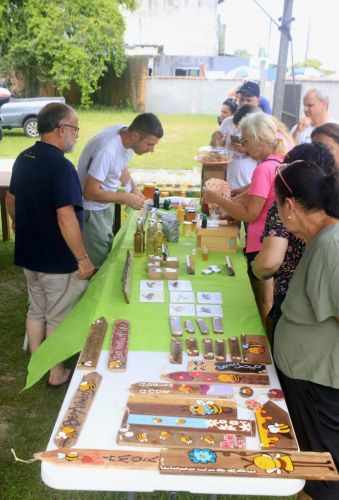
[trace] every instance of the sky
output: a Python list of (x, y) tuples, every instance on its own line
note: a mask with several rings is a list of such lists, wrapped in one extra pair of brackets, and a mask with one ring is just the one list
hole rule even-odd
[[(291, 26), (291, 30), (293, 50), (293, 57), (295, 63), (304, 61), (307, 47), (308, 30), (310, 34), (308, 48), (308, 59), (316, 59), (320, 60), (324, 69), (329, 69), (339, 73), (339, 64), (337, 36), (338, 32), (338, 18), (339, 0), (294, 0), (292, 16), (296, 19)], [(269, 62), (276, 63), (278, 59), (280, 32), (275, 24), (271, 23), (267, 16), (253, 0), (226, 0), (219, 7), (221, 18), (226, 25), (226, 53), (232, 54), (236, 49), (246, 49), (252, 56), (257, 56), (260, 46), (269, 51)], [(278, 24), (283, 11), (284, 0), (256, 0), (265, 9)], [(291, 49), (289, 49), (288, 65), (291, 66)]]

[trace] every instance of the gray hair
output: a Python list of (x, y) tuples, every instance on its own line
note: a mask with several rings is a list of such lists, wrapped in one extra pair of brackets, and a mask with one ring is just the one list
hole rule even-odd
[(326, 101), (328, 105), (329, 101), (329, 97), (328, 93), (323, 90), (319, 88), (311, 88), (306, 92), (305, 96), (310, 93), (314, 93), (314, 94), (320, 102), (321, 101)]

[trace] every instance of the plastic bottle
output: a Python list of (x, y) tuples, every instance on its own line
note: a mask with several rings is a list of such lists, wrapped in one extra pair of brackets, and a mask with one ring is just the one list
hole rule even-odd
[(153, 200), (153, 207), (155, 208), (159, 208), (160, 206), (160, 191), (157, 187), (154, 191)]
[(203, 217), (201, 225), (202, 228), (206, 228), (207, 226), (207, 217)]
[(177, 217), (180, 225), (181, 224), (182, 224), (184, 220), (184, 211), (183, 207), (181, 203), (179, 203), (177, 211)]
[(209, 254), (208, 247), (206, 246), (204, 246), (202, 250), (202, 260), (207, 261), (208, 259)]
[(143, 252), (143, 235), (141, 225), (141, 221), (138, 219), (137, 221), (135, 234), (134, 235), (134, 255), (137, 256), (142, 256)]

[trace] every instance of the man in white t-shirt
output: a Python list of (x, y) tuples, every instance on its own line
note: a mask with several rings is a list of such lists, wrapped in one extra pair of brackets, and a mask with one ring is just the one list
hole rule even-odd
[(291, 128), (290, 134), (293, 138), (296, 145), (307, 143), (311, 143), (311, 134), (314, 128), (329, 122), (334, 123), (338, 123), (337, 121), (329, 117), (328, 110), (329, 100), (328, 96), (321, 89), (313, 88), (307, 91), (303, 99), (304, 112), (305, 116), (295, 125)]
[[(95, 266), (100, 266), (106, 258), (112, 246), (113, 236), (114, 204), (126, 204), (135, 209), (141, 209), (144, 204), (144, 197), (137, 187), (130, 174), (129, 167), (133, 152), (139, 155), (153, 151), (163, 134), (162, 124), (153, 113), (143, 113), (136, 117), (130, 126), (118, 125), (107, 128), (92, 138), (87, 144), (81, 154), (78, 165), (78, 173), (83, 190), (84, 204), (84, 224), (83, 235), (86, 248), (91, 260)], [(122, 184), (126, 189), (122, 192), (118, 191)]]

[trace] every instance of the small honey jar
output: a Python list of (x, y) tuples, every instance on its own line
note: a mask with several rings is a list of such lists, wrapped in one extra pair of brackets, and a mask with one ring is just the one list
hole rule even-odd
[(185, 210), (185, 214), (184, 218), (186, 222), (187, 221), (192, 222), (195, 218), (196, 214), (196, 210), (193, 208), (186, 208)]
[(188, 221), (184, 221), (183, 224), (183, 236), (187, 237), (191, 236), (192, 232), (192, 222)]

